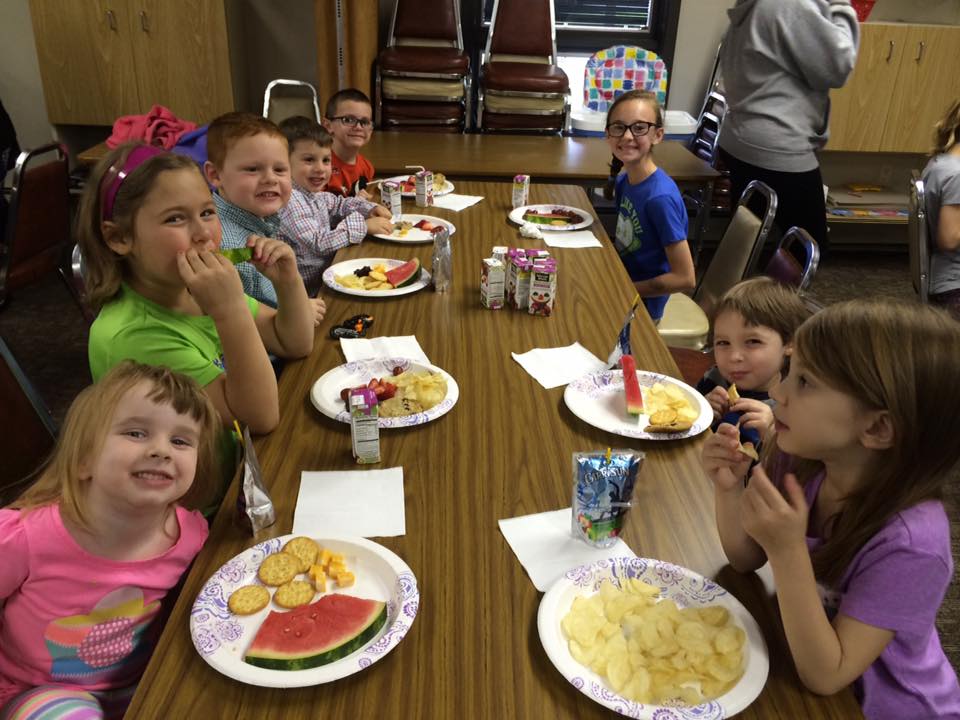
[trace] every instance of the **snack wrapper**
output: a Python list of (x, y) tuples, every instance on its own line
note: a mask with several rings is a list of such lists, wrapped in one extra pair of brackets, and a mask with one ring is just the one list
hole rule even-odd
[(572, 535), (595, 547), (609, 547), (615, 544), (622, 530), (626, 514), (631, 506), (631, 499), (644, 456), (643, 452), (621, 449), (609, 449), (604, 452), (577, 452), (573, 456)]
[[(274, 505), (263, 483), (261, 470), (257, 459), (249, 429), (245, 428), (241, 434), (243, 457), (241, 472), (241, 485), (238, 491), (237, 502), (237, 520), (240, 525), (255, 535), (261, 530), (272, 525), (276, 519)], [(239, 435), (239, 426), (235, 424)]]

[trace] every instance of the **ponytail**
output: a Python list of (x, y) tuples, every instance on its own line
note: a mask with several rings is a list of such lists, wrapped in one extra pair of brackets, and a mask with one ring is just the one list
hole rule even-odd
[(930, 153), (931, 157), (946, 152), (952, 148), (955, 144), (960, 143), (960, 100), (956, 100), (951, 105), (946, 113), (936, 125), (934, 135), (934, 145)]

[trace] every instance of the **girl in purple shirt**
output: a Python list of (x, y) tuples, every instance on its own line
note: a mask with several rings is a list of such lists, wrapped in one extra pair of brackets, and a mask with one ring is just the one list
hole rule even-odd
[(770, 562), (786, 637), (801, 681), (813, 692), (830, 695), (852, 684), (868, 720), (915, 718), (960, 718), (960, 684), (942, 649), (935, 626), (936, 615), (953, 573), (948, 519), (941, 501), (942, 489), (960, 455), (955, 435), (957, 409), (960, 405), (960, 373), (954, 357), (960, 344), (960, 327), (943, 312), (926, 306), (860, 300), (831, 306), (809, 319), (797, 332), (788, 378), (773, 390), (776, 451), (745, 480), (750, 460), (737, 451), (738, 431), (725, 424), (703, 446), (703, 466), (715, 485), (718, 528), (725, 552), (733, 568), (746, 573)]

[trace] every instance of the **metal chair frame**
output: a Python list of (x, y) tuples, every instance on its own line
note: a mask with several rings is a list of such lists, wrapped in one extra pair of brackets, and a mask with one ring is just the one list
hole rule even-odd
[(268, 118), (271, 98), (274, 88), (279, 86), (286, 87), (295, 87), (309, 89), (310, 93), (316, 121), (319, 123), (322, 118), (318, 101), (318, 95), (314, 86), (308, 82), (295, 80), (278, 78), (268, 83), (264, 93), (264, 100), (262, 113), (263, 117)]
[[(717, 151), (724, 118), (726, 113), (726, 100), (719, 92), (709, 91), (698, 121), (697, 129), (688, 149), (695, 154), (698, 147), (703, 148), (709, 157), (706, 161), (714, 168), (717, 160)], [(698, 206), (698, 213), (694, 222), (692, 236), (690, 239), (691, 251), (695, 264), (698, 259), (702, 243), (702, 236), (709, 218), (710, 209), (712, 204), (713, 184), (709, 183), (708, 187), (685, 192), (683, 197)], [(705, 130), (709, 130), (713, 134), (704, 141)]]
[(925, 201), (925, 185), (918, 170), (912, 170), (909, 191), (908, 245), (909, 249), (909, 260), (912, 283), (919, 296), (920, 301), (925, 304), (929, 304), (930, 244)]
[[(804, 229), (798, 226), (792, 226), (782, 237), (771, 261), (781, 252), (785, 253), (798, 262), (801, 270), (799, 281), (795, 289), (800, 292), (808, 288), (813, 279), (819, 264), (820, 254), (818, 245), (812, 236)], [(801, 264), (794, 249), (797, 245), (802, 246), (804, 259)], [(766, 270), (764, 274), (769, 274)]]

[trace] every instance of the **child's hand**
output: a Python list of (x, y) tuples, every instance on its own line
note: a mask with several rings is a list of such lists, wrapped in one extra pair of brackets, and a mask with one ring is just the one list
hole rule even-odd
[(717, 386), (705, 396), (714, 412), (714, 421), (726, 414), (729, 409), (729, 399), (727, 390), (720, 386)]
[(194, 300), (205, 314), (215, 319), (225, 317), (231, 313), (243, 311), (244, 305), (244, 292), (239, 274), (233, 264), (225, 257), (219, 253), (205, 250), (200, 252), (192, 249), (177, 255), (177, 262), (179, 271), (184, 283)]
[(741, 489), (752, 459), (739, 451), (739, 427), (724, 422), (718, 428), (716, 432), (706, 439), (702, 450), (701, 459), (704, 470), (719, 490), (726, 492)]
[(257, 269), (275, 285), (295, 279), (299, 276), (296, 264), (296, 257), (291, 247), (282, 241), (259, 236), (251, 235), (247, 241), (247, 246), (253, 248), (253, 257), (251, 261)]
[(366, 219), (367, 232), (371, 235), (389, 235), (393, 230), (393, 224), (389, 219), (379, 216), (374, 217), (370, 217)]
[(774, 486), (762, 467), (758, 465), (752, 472), (749, 483), (741, 498), (741, 518), (744, 530), (763, 548), (769, 558), (798, 543), (804, 543), (808, 520), (809, 509), (803, 491), (794, 474), (790, 473), (784, 477), (785, 496)]
[(361, 198), (368, 201), (372, 201), (373, 197), (371, 193), (369, 193), (366, 189), (362, 189), (357, 192), (357, 197)]
[(378, 217), (385, 218), (389, 220), (392, 218), (391, 212), (385, 207), (381, 205), (374, 205), (370, 212), (368, 216), (370, 218)]
[(740, 424), (746, 428), (758, 430), (763, 435), (773, 427), (774, 419), (771, 407), (767, 404), (761, 401), (753, 399), (741, 398), (729, 408), (736, 412), (742, 413)]
[(326, 308), (325, 302), (319, 297), (310, 298), (310, 304), (314, 314), (314, 326), (317, 327), (325, 316)]

